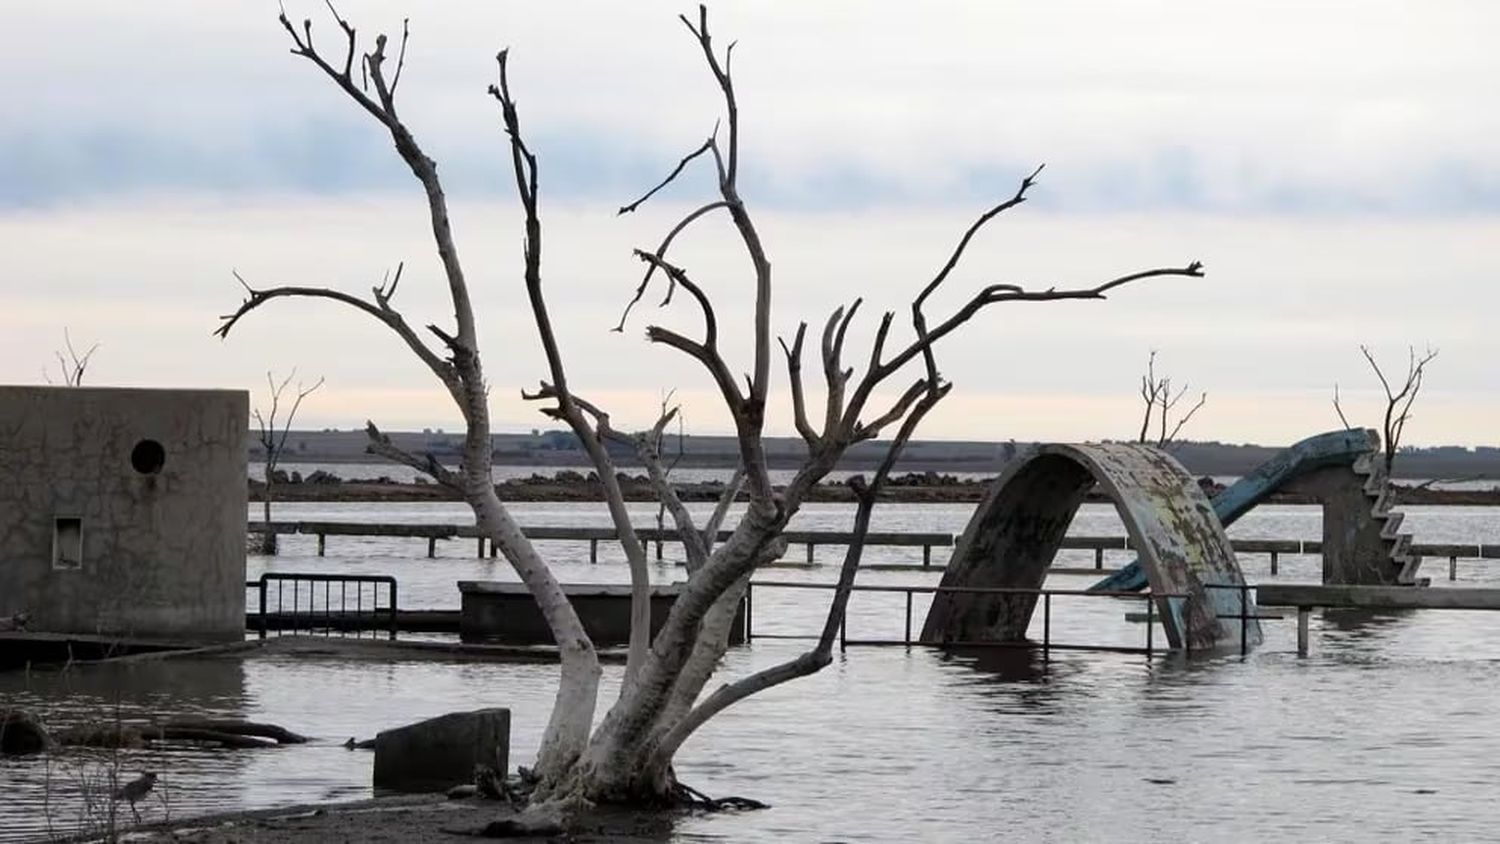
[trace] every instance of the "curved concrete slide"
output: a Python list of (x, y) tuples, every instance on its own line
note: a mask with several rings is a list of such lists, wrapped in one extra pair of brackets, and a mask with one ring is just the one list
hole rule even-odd
[[(1290, 446), (1212, 498), (1213, 511), (1223, 525), (1227, 527), (1274, 492), (1294, 480), (1322, 468), (1353, 465), (1357, 459), (1379, 449), (1379, 437), (1375, 431), (1367, 429), (1342, 429), (1312, 436)], [(1149, 585), (1146, 574), (1138, 559), (1090, 586), (1089, 591), (1139, 591)]]
[[(1170, 645), (1204, 650), (1239, 642), (1244, 580), (1223, 527), (1196, 481), (1169, 454), (1150, 446), (1121, 443), (1077, 445), (1051, 444), (1035, 447), (1011, 463), (988, 490), (961, 537), (941, 582), (944, 587), (967, 587), (1040, 589), (1066, 531), (1087, 492), (1097, 483), (1112, 498), (1135, 546), (1142, 549), (1142, 562)], [(1023, 641), (1039, 596), (1035, 593), (944, 592), (936, 594), (920, 638), (927, 643)], [(1252, 617), (1246, 628), (1248, 644), (1260, 642), (1260, 624)]]

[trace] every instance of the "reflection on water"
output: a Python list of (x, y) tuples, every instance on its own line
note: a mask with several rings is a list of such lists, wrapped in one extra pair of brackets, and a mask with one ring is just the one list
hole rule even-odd
[[(950, 653), (920, 648), (849, 648), (820, 674), (748, 699), (709, 723), (684, 749), (677, 768), (685, 781), (710, 793), (748, 795), (773, 804), (766, 812), (683, 818), (675, 828), (677, 839), (766, 842), (833, 840), (1031, 841), (1470, 840), (1492, 838), (1500, 816), (1493, 785), (1500, 777), (1500, 614), (1475, 612), (1315, 613), (1310, 659), (1294, 657), (1295, 617), (1266, 623), (1267, 643), (1253, 654), (1191, 659), (1055, 651), (1045, 663), (1036, 652), (986, 649)], [(512, 760), (523, 764), (534, 754), (555, 684), (555, 666), (417, 661), (378, 662), (263, 655), (76, 667), (65, 674), (0, 673), (0, 704), (37, 709), (58, 725), (96, 717), (205, 713), (270, 721), (317, 738), (313, 744), (255, 751), (127, 752), (119, 765), (160, 771), (173, 814), (368, 796), (371, 755), (342, 748), (343, 740), (448, 711), (504, 704), (513, 708)], [(398, 574), (403, 593), (440, 607), (457, 603), (452, 581), (481, 572), (509, 578), (505, 567), (463, 556), (467, 543), (430, 562), (421, 544), (330, 539), (330, 558), (313, 557), (311, 539), (269, 565), (290, 570), (369, 570)], [(1139, 645), (1145, 628), (1123, 617), (1137, 605), (1114, 599), (1055, 600), (1053, 641)], [(0, 839), (45, 833), (46, 760), (0, 759)], [(821, 624), (827, 593), (757, 588), (756, 630), (811, 634)], [(1422, 541), (1500, 542), (1494, 511), (1456, 508), (1412, 516)], [(849, 638), (901, 638), (903, 596), (856, 593), (850, 607)], [(1314, 508), (1264, 508), (1233, 531), (1240, 535), (1318, 537)], [(737, 677), (795, 655), (805, 643), (758, 639), (726, 656), (724, 677)], [(881, 529), (961, 529), (968, 507), (893, 507)], [(521, 517), (528, 523), (600, 523), (585, 508), (541, 505)], [(563, 562), (564, 579), (623, 580), (619, 564), (587, 561)], [(1109, 533), (1120, 529), (1108, 508), (1085, 508), (1075, 533)], [(296, 518), (375, 518), (370, 509), (309, 505)], [(1283, 558), (1281, 580), (1306, 581), (1319, 576), (1315, 558)], [(932, 583), (937, 573), (867, 572), (861, 583)], [(1463, 563), (1460, 574), (1470, 584), (1499, 586), (1487, 563)], [(848, 509), (814, 508), (804, 526), (842, 526)], [(826, 570), (769, 572), (776, 580), (829, 580)], [(66, 827), (69, 793), (55, 786), (51, 805)], [(619, 667), (606, 667), (602, 702), (618, 693)], [(1265, 559), (1244, 559), (1253, 580), (1267, 578)], [(415, 505), (395, 510), (412, 520), (440, 520)], [(1054, 586), (1086, 586), (1088, 577), (1055, 577)], [(912, 549), (884, 549), (886, 559), (911, 559)], [(660, 580), (681, 576), (665, 565), (652, 572)], [(927, 603), (913, 602), (918, 625)]]

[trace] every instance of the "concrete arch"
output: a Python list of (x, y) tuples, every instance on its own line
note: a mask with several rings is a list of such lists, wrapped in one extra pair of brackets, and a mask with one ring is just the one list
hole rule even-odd
[[(1122, 443), (1040, 445), (1012, 461), (986, 494), (960, 538), (942, 580), (943, 586), (1040, 588), (1061, 542), (1086, 493), (1096, 484), (1111, 498), (1139, 554), (1153, 593), (1189, 595), (1187, 599), (1157, 598), (1157, 608), (1171, 646), (1210, 649), (1222, 644), (1240, 644), (1241, 591), (1212, 586), (1238, 586), (1245, 582), (1223, 527), (1195, 480), (1169, 454), (1150, 446)], [(940, 593), (935, 598), (922, 631), (923, 642), (1022, 641), (1038, 599), (1035, 595)], [(1249, 642), (1256, 645), (1262, 636), (1257, 620), (1248, 622)]]

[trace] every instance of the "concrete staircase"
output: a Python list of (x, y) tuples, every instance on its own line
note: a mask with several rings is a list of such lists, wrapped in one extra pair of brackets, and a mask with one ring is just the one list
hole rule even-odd
[(1398, 531), (1406, 514), (1391, 509), (1392, 497), (1381, 455), (1377, 450), (1360, 455), (1351, 466), (1354, 473), (1362, 478), (1362, 492), (1369, 501), (1368, 518), (1379, 526), (1379, 536), (1391, 565), (1391, 582), (1400, 585), (1425, 585), (1427, 579), (1418, 579), (1417, 574), (1423, 558), (1412, 551), (1413, 534)]

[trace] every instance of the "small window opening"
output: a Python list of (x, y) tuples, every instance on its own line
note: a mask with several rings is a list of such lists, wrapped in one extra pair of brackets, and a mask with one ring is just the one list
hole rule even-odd
[(165, 452), (163, 446), (157, 441), (150, 439), (143, 439), (136, 444), (131, 453), (130, 459), (132, 467), (140, 474), (157, 474), (162, 470), (165, 460)]
[(82, 530), (81, 519), (76, 517), (55, 517), (54, 522), (54, 531), (52, 555), (52, 565), (53, 569), (74, 570), (82, 569)]

